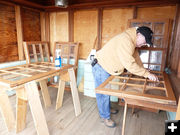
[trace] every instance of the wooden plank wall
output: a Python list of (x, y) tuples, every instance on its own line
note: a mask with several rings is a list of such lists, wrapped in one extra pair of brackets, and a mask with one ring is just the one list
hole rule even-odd
[(166, 6), (162, 7), (155, 7), (139, 8), (137, 10), (137, 19), (147, 19), (145, 18), (152, 19), (174, 19), (176, 10), (176, 7), (174, 6)]
[(54, 43), (57, 41), (64, 41), (64, 42), (68, 41), (69, 34), (68, 29), (68, 12), (51, 12), (50, 15), (50, 51), (52, 55), (53, 53), (54, 47)]
[(123, 8), (121, 9), (107, 9), (103, 10), (103, 14), (102, 29), (102, 43), (101, 47), (103, 47), (105, 43), (109, 40), (114, 36), (118, 34), (123, 32), (126, 28), (127, 30), (127, 25), (128, 19), (133, 19), (133, 8)]
[(26, 41), (39, 41), (41, 40), (41, 36), (40, 21), (40, 12), (38, 11), (33, 10), (26, 8), (23, 7), (21, 10), (22, 16), (23, 32), (23, 40)]
[(0, 63), (5, 62), (14, 61), (18, 60), (18, 49), (17, 42), (16, 25), (15, 14), (15, 10), (14, 6), (10, 5), (8, 5), (0, 4)]
[[(147, 7), (135, 8), (131, 7), (125, 8), (126, 7), (102, 8), (100, 11), (98, 8), (92, 9), (74, 9), (73, 17), (74, 23), (71, 25), (75, 26), (73, 27), (74, 33), (68, 33), (74, 36), (73, 41), (75, 41), (80, 42), (79, 57), (81, 59), (86, 59), (88, 56), (90, 52), (93, 47), (96, 37), (100, 39), (100, 48), (109, 40), (114, 36), (117, 34), (122, 32), (128, 27), (127, 24), (128, 19), (134, 19), (132, 18), (143, 19), (157, 19), (155, 18), (164, 19), (170, 19), (174, 20), (176, 12), (176, 6), (163, 6), (159, 7)], [(51, 50), (53, 47), (54, 42), (59, 35), (61, 36), (60, 40), (64, 41), (68, 40), (68, 35), (64, 35), (68, 29), (68, 26), (65, 24), (69, 22), (68, 19), (67, 21), (68, 15), (66, 12), (66, 19), (63, 19), (62, 18), (64, 18), (64, 13), (62, 12), (53, 12), (52, 14), (51, 12), (50, 22), (51, 22), (50, 26), (51, 32)], [(59, 14), (58, 18), (61, 18), (61, 22), (64, 21), (64, 23), (62, 22), (58, 24), (54, 23), (53, 19), (57, 19), (57, 15), (54, 15), (58, 13)], [(57, 30), (63, 31), (58, 34), (58, 36), (56, 35), (54, 31), (58, 31)], [(102, 13), (98, 14), (102, 9)], [(98, 33), (100, 34), (99, 37), (98, 37)], [(61, 27), (65, 27), (66, 28), (61, 28)], [(59, 27), (58, 29), (55, 27)]]
[(23, 50), (22, 41), (37, 41), (41, 40), (40, 21), (40, 11), (35, 9), (27, 8), (11, 3), (4, 1), (0, 1), (0, 63), (4, 62), (8, 62), (20, 60), (23, 60), (24, 58)]
[(79, 10), (74, 12), (74, 41), (76, 42), (80, 42), (79, 54), (79, 58), (84, 59), (86, 59), (88, 56), (90, 52), (93, 47), (95, 41), (97, 37), (97, 24), (98, 14), (97, 10)]
[(176, 72), (177, 73), (179, 78), (180, 78), (180, 3), (177, 9), (177, 19), (176, 17), (177, 21), (176, 19), (177, 22), (175, 28), (175, 33), (176, 33), (174, 37), (173, 44), (174, 42), (173, 47), (173, 51), (172, 55), (171, 66), (172, 70)]

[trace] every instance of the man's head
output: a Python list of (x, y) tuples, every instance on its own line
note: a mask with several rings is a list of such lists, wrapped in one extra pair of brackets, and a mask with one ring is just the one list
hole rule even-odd
[(138, 28), (137, 31), (137, 40), (136, 47), (140, 47), (146, 44), (148, 44), (153, 45), (152, 40), (152, 36), (153, 32), (152, 31), (149, 27), (143, 26), (142, 26)]

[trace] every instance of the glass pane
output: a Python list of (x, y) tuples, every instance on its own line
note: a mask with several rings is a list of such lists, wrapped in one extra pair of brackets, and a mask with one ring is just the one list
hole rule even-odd
[(149, 53), (149, 51), (147, 50), (140, 50), (140, 55), (139, 53), (142, 63), (148, 63)]
[(156, 47), (161, 48), (165, 48), (163, 45), (163, 37), (158, 36), (154, 36), (153, 39), (153, 46)]
[(150, 22), (145, 22), (141, 25), (144, 26), (146, 26), (152, 29), (152, 23)]
[(131, 27), (138, 27), (142, 25), (141, 23), (137, 22), (131, 22)]
[(145, 94), (155, 95), (160, 96), (166, 97), (166, 95), (165, 91), (156, 89), (152, 88), (154, 89), (147, 89), (145, 90)]
[(164, 88), (164, 86), (165, 88), (164, 83), (160, 82), (152, 82), (148, 80), (147, 85), (148, 86), (153, 87), (157, 87)]
[(4, 79), (15, 78), (18, 76), (20, 75), (18, 75), (9, 73), (5, 73), (5, 75), (3, 72), (1, 75), (0, 73), (0, 78)]
[(19, 76), (14, 77), (16, 78), (10, 78), (7, 80), (14, 81), (20, 80), (26, 78), (27, 78), (27, 76), (23, 76), (19, 75)]
[(154, 23), (154, 35), (163, 35), (164, 31), (164, 23)]
[(126, 85), (124, 89), (124, 91), (128, 91), (138, 93), (142, 93), (143, 91), (143, 84), (142, 87), (139, 87)]
[(33, 52), (32, 45), (27, 45), (29, 52), (29, 54), (33, 54)]
[(41, 59), (41, 54), (39, 53), (37, 54), (38, 62), (39, 62), (43, 61)]
[(36, 53), (40, 53), (39, 44), (37, 44), (35, 45)]
[(148, 64), (143, 64), (144, 68), (148, 68)]
[[(120, 85), (116, 84), (112, 84), (111, 83), (110, 88), (114, 90), (119, 90), (122, 86), (124, 84), (118, 84)], [(123, 79), (115, 78), (111, 81), (114, 82), (118, 82), (116, 83), (120, 82), (122, 83), (126, 80)]]
[(149, 69), (152, 70), (157, 71), (161, 71), (161, 65), (149, 65)]
[(145, 82), (145, 78), (143, 82), (143, 80), (136, 80), (132, 79), (134, 80), (130, 79), (128, 80), (128, 84), (135, 84), (142, 85), (142, 88)]
[(126, 80), (128, 79), (125, 79), (121, 78), (123, 79), (119, 78), (115, 78), (109, 82), (105, 87), (106, 88), (116, 90), (118, 90), (123, 86), (124, 82), (128, 81)]
[(162, 62), (162, 51), (151, 51), (150, 59), (150, 63), (161, 64)]

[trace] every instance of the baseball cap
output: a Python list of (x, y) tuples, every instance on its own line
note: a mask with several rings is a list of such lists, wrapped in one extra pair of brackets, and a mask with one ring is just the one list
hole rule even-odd
[(150, 28), (145, 26), (142, 26), (138, 28), (137, 31), (138, 32), (140, 33), (145, 37), (146, 43), (151, 45), (152, 46), (153, 45), (152, 40), (152, 36), (153, 32)]

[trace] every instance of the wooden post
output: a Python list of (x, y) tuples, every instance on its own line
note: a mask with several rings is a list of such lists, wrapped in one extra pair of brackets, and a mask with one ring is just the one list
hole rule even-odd
[(45, 12), (45, 40), (49, 42), (50, 40), (50, 23), (49, 12)]
[(123, 120), (122, 131), (122, 135), (126, 134), (125, 133), (125, 125), (127, 113), (128, 106), (127, 108), (127, 102), (125, 100), (124, 113)]
[[(177, 73), (178, 78), (180, 78), (180, 59), (179, 57), (179, 61)], [(180, 55), (179, 54), (179, 56), (180, 56)]]
[(74, 40), (74, 11), (73, 10), (69, 10), (68, 13), (68, 20), (69, 34), (69, 42), (73, 42)]
[(11, 105), (10, 104), (8, 96), (6, 93), (5, 88), (2, 86), (0, 86), (0, 110), (3, 118), (5, 122), (6, 126), (9, 132), (10, 131), (13, 129), (14, 129), (15, 125), (15, 120)]
[(137, 19), (137, 6), (134, 6), (133, 9), (133, 19)]
[(98, 27), (97, 25), (98, 29), (97, 27), (97, 33), (98, 43), (97, 50), (101, 49), (102, 43), (102, 24), (103, 14), (103, 10), (104, 9), (100, 8), (98, 10)]
[(180, 120), (180, 95), (179, 97), (179, 101), (176, 114), (176, 120)]
[(25, 83), (25, 88), (27, 92), (28, 101), (30, 108), (33, 118), (36, 130), (37, 130), (37, 134), (40, 135), (49, 135), (49, 133), (45, 117), (42, 107), (39, 96), (39, 94), (36, 82), (35, 81), (31, 81), (33, 82), (30, 82), (26, 84)]
[(46, 33), (45, 35), (46, 31), (45, 26), (46, 28), (45, 23), (45, 12), (40, 12), (40, 17), (41, 31), (41, 41), (46, 41)]
[(50, 26), (49, 13), (47, 12), (40, 12), (40, 17), (41, 31), (41, 41), (48, 41), (48, 43), (50, 38), (49, 35), (50, 30), (49, 27), (50, 27), (49, 24)]
[(16, 108), (16, 133), (21, 131), (25, 128), (26, 124), (26, 120), (27, 108), (27, 95), (26, 91), (24, 87), (23, 87), (16, 89), (16, 101), (17, 99)]
[(23, 32), (22, 27), (21, 13), (20, 6), (15, 5), (15, 9), (16, 21), (17, 36), (18, 47), (18, 50), (19, 60), (24, 60), (23, 43), (23, 34), (22, 30)]

